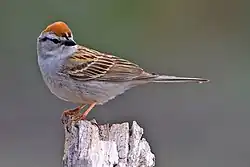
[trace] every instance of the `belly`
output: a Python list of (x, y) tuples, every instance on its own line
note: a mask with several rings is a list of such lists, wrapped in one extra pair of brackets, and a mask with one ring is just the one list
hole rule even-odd
[(83, 81), (71, 80), (70, 78), (66, 79), (53, 78), (49, 77), (44, 79), (51, 92), (59, 98), (63, 100), (75, 103), (84, 104), (90, 104), (95, 102), (100, 105), (105, 103), (114, 98), (118, 95), (121, 94), (133, 86), (127, 82), (119, 83), (113, 82), (89, 81)]
[(57, 79), (50, 77), (45, 77), (44, 80), (46, 84), (51, 92), (53, 94), (59, 98), (65, 101), (67, 101), (80, 104), (90, 104), (94, 102), (94, 100), (92, 99), (90, 99), (84, 96), (84, 91), (77, 85), (69, 81), (65, 81), (64, 79), (56, 78)]

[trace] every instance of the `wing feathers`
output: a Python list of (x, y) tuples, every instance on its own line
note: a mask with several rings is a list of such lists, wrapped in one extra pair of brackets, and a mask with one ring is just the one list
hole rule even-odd
[(95, 80), (116, 81), (127, 81), (131, 80), (150, 77), (151, 74), (144, 72), (144, 70), (137, 65), (127, 60), (119, 58), (115, 56), (104, 54), (97, 51), (86, 48), (82, 46), (78, 46), (78, 49), (76, 53), (69, 58), (67, 63), (66, 64), (67, 73), (74, 79), (81, 80), (85, 81), (95, 79)]

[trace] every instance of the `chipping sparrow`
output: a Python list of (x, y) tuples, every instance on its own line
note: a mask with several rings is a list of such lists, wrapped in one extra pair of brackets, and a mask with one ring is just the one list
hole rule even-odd
[[(87, 115), (94, 106), (99, 104), (103, 104), (129, 89), (135, 86), (153, 82), (158, 83), (185, 82), (194, 82), (201, 83), (209, 80), (200, 78), (180, 77), (153, 74), (145, 71), (136, 64), (124, 59), (112, 55), (99, 52), (77, 44), (73, 39), (73, 35), (66, 23), (59, 21), (50, 25), (44, 30), (41, 33), (37, 40), (37, 46), (38, 62), (43, 79), (51, 92), (58, 97), (63, 100), (75, 103), (81, 104), (81, 106), (71, 110), (64, 111), (64, 114), (75, 115), (81, 116), (81, 119), (85, 119)], [(82, 115), (79, 114), (81, 109), (86, 105), (90, 105)]]

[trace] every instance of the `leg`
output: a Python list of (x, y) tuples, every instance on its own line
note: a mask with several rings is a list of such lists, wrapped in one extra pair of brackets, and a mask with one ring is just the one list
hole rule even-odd
[(86, 105), (87, 104), (82, 104), (84, 105), (81, 105), (74, 109), (65, 110), (62, 115), (61, 117), (62, 123), (63, 121), (63, 117), (71, 116), (75, 117), (73, 116), (80, 114), (80, 110), (84, 108)]
[(84, 120), (88, 114), (94, 107), (96, 105), (96, 101), (95, 103), (92, 103), (89, 107), (82, 115), (81, 119)]
[[(96, 102), (91, 104), (90, 105), (86, 111), (82, 114), (80, 114), (80, 113), (73, 116), (72, 121), (77, 122), (81, 120), (85, 120), (87, 115), (88, 115), (89, 112), (93, 109), (96, 104)], [(101, 131), (101, 129), (97, 122), (95, 121), (97, 120), (92, 121), (94, 120), (90, 121), (92, 125), (94, 125), (98, 127), (99, 131)]]

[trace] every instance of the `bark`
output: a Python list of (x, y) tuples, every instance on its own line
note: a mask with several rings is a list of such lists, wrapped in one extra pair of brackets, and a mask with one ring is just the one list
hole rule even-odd
[(142, 138), (143, 130), (134, 120), (130, 129), (129, 127), (129, 123), (127, 122), (109, 125), (110, 124), (99, 125), (94, 121), (90, 121), (84, 120), (77, 123), (68, 123), (64, 124), (65, 132), (65, 140), (63, 160), (63, 167), (151, 167), (155, 166), (155, 157), (151, 150), (149, 145), (146, 139)]

